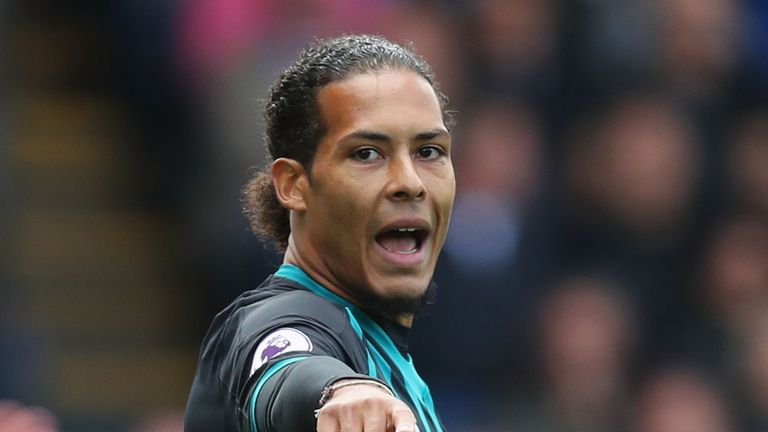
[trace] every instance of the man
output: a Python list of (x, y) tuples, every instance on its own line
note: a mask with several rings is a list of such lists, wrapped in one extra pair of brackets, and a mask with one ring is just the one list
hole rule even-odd
[(273, 86), (266, 107), (266, 141), (273, 160), (269, 171), (258, 174), (246, 187), (247, 213), (257, 234), (272, 238), (285, 254), (283, 266), (257, 289), (245, 293), (216, 317), (203, 343), (198, 370), (188, 404), (185, 422), (185, 431), (359, 431), (434, 432), (443, 430), (428, 389), (416, 371), (407, 349), (407, 336), (415, 311), (425, 302), (438, 255), (444, 243), (456, 186), (450, 155), (449, 119), (429, 66), (411, 51), (376, 36), (348, 36), (321, 42), (303, 52), (297, 62), (285, 71)]

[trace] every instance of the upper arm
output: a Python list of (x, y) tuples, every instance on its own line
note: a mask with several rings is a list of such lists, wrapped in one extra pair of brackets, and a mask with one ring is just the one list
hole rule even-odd
[[(298, 397), (304, 405), (317, 402), (321, 390), (329, 379), (366, 372), (365, 352), (344, 311), (311, 293), (295, 292), (244, 309), (232, 329), (233, 334), (229, 346), (224, 349), (218, 372), (220, 382), (229, 390), (234, 409), (238, 411), (241, 424), (249, 424), (252, 417), (257, 416), (260, 424), (272, 415), (281, 416), (280, 406), (293, 398)], [(313, 360), (304, 365), (306, 359)]]

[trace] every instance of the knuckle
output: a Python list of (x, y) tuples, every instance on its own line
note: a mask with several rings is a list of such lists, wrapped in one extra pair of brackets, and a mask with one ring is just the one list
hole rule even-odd
[(386, 406), (386, 400), (380, 397), (372, 397), (367, 399), (363, 402), (363, 406), (368, 409), (375, 411), (380, 410), (384, 410)]
[(329, 404), (321, 408), (318, 412), (318, 419), (325, 416), (332, 417), (337, 417), (340, 413), (340, 404)]
[(401, 403), (399, 404), (393, 408), (392, 413), (397, 416), (408, 416), (413, 417), (413, 415), (412, 411), (408, 407)]

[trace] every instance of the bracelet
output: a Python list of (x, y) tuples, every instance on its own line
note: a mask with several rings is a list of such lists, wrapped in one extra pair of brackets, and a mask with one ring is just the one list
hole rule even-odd
[[(392, 390), (386, 385), (378, 381), (371, 379), (345, 379), (324, 387), (321, 397), (318, 404), (319, 408), (322, 408), (333, 395), (338, 390), (345, 387), (356, 385), (367, 385), (375, 387), (385, 391), (390, 396), (394, 397)], [(316, 418), (319, 410), (319, 409), (314, 411)]]

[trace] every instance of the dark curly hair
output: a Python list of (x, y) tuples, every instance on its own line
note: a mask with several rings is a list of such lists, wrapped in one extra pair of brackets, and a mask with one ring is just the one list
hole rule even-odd
[(378, 36), (364, 35), (350, 35), (326, 40), (319, 40), (302, 52), (296, 62), (282, 73), (270, 89), (264, 113), (266, 124), (265, 140), (270, 159), (266, 167), (255, 175), (247, 184), (244, 190), (244, 213), (248, 217), (253, 232), (263, 240), (272, 241), (281, 253), (286, 250), (290, 232), (289, 213), (278, 201), (272, 180), (270, 169), (272, 161), (282, 157), (293, 159), (301, 163), (309, 173), (319, 141), (326, 132), (316, 99), (319, 90), (330, 83), (341, 80), (352, 75), (391, 69), (408, 69), (417, 73), (429, 82), (439, 100), (445, 125), (450, 129), (452, 125), (452, 119), (447, 107), (447, 99), (439, 90), (430, 66), (411, 49), (396, 44)]

